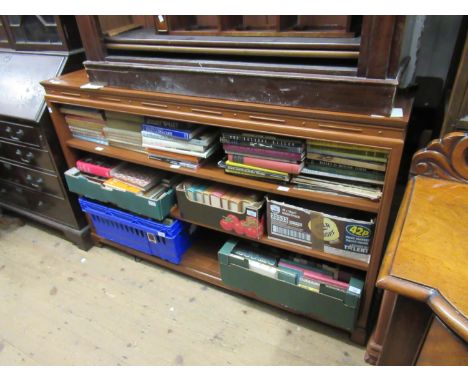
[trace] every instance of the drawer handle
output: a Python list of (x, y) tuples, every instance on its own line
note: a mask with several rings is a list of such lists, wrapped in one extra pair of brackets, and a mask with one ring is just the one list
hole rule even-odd
[(33, 178), (29, 173), (26, 178), (26, 180), (27, 184), (36, 189), (41, 190), (42, 188), (43, 180), (42, 178), (38, 178), (35, 182)]
[(248, 117), (252, 120), (256, 120), (264, 122), (269, 122), (285, 124), (286, 122), (286, 121), (282, 119), (278, 119), (266, 117), (256, 116), (250, 116)]
[(31, 163), (34, 158), (34, 154), (32, 152), (28, 152), (27, 154), (23, 156), (23, 154), (21, 150), (19, 149), (17, 149), (15, 153), (19, 158), (22, 162), (29, 164)]
[(77, 93), (65, 92), (61, 92), (62, 95), (76, 97), (81, 97), (81, 95)]
[(143, 106), (147, 106), (156, 108), (160, 108), (167, 109), (168, 107), (167, 105), (154, 103), (146, 102), (141, 102), (142, 107)]
[(9, 134), (10, 138), (10, 139), (17, 140), (17, 141), (22, 139), (21, 138), (24, 136), (24, 130), (22, 129), (14, 130), (9, 126), (7, 126), (6, 131)]
[(109, 101), (114, 102), (122, 102), (122, 100), (117, 98), (107, 97), (100, 97), (100, 99)]
[(195, 108), (191, 108), (191, 111), (197, 113), (207, 114), (216, 115), (222, 115), (222, 112), (210, 110), (201, 109)]
[(331, 125), (327, 124), (320, 124), (319, 122), (319, 127), (324, 128), (336, 130), (345, 131), (349, 131), (361, 133), (363, 132), (363, 129), (359, 128), (348, 127)]

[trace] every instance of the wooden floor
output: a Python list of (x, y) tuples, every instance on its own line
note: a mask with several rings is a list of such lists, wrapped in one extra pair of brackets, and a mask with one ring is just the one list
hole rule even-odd
[(87, 252), (81, 251), (53, 231), (30, 222), (21, 227), (0, 227), (0, 365), (284, 365), (364, 365), (364, 348), (351, 344), (346, 333), (219, 289), (181, 275), (144, 262), (136, 262), (133, 258), (110, 248), (93, 248)]

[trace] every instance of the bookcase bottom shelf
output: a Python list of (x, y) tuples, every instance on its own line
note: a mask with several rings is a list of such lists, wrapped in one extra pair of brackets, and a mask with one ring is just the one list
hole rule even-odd
[[(229, 237), (229, 235), (221, 233), (214, 235), (212, 231), (201, 227), (198, 237), (185, 254), (180, 264), (174, 264), (161, 259), (141, 252), (106, 239), (96, 234), (93, 229), (92, 238), (96, 244), (107, 245), (115, 248), (132, 256), (186, 275), (211, 284), (224, 289), (267, 304), (288, 312), (324, 323), (331, 326), (330, 323), (323, 321), (316, 317), (298, 312), (281, 305), (275, 304), (258, 297), (253, 293), (233, 288), (223, 283), (221, 279), (218, 260), (218, 251)], [(356, 337), (352, 331), (349, 339), (361, 345), (365, 345), (360, 335)], [(354, 330), (358, 331), (361, 329), (357, 328)]]

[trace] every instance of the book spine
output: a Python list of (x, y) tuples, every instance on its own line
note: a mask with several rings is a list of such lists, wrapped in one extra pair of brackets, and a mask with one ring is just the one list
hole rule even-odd
[(224, 170), (228, 173), (230, 173), (236, 175), (241, 175), (257, 177), (267, 179), (277, 180), (284, 181), (289, 181), (289, 176), (285, 176), (272, 173), (268, 173), (263, 171), (236, 167), (229, 166)]
[(87, 173), (93, 174), (99, 176), (107, 178), (111, 177), (110, 173), (111, 169), (84, 162), (85, 161), (78, 160), (76, 163), (76, 167), (81, 171)]
[(306, 157), (310, 160), (315, 160), (324, 162), (324, 164), (328, 164), (348, 166), (359, 168), (374, 170), (379, 171), (386, 171), (386, 163), (381, 163), (368, 161), (363, 161), (355, 159), (346, 158), (338, 156), (308, 152)]
[(364, 160), (372, 160), (387, 163), (387, 154), (385, 153), (367, 150), (367, 151), (356, 150), (352, 150), (324, 147), (312, 145), (307, 145), (307, 152), (311, 152), (315, 153), (342, 156)]
[(284, 152), (272, 150), (242, 146), (224, 144), (223, 147), (226, 151), (242, 154), (250, 154), (270, 156), (294, 160), (298, 162), (302, 160), (302, 154), (289, 152)]
[(298, 164), (294, 164), (283, 162), (278, 162), (270, 160), (249, 157), (241, 155), (228, 154), (228, 159), (233, 162), (265, 168), (279, 171), (294, 174), (299, 174), (302, 168), (302, 166)]
[(367, 151), (378, 152), (382, 153), (386, 155), (388, 154), (388, 150), (382, 148), (372, 147), (372, 148), (360, 145), (356, 145), (352, 144), (335, 142), (329, 141), (322, 141), (309, 140), (306, 144), (319, 147), (328, 147), (331, 149), (338, 149), (362, 151)]
[(207, 149), (203, 146), (195, 145), (188, 143), (180, 143), (175, 141), (163, 140), (152, 138), (144, 134), (142, 141), (143, 142), (148, 145), (152, 145), (156, 148), (166, 147), (167, 148), (172, 148), (190, 151), (203, 152)]
[(343, 158), (357, 159), (363, 161), (371, 161), (376, 162), (387, 163), (387, 157), (383, 158), (376, 156), (370, 156), (363, 153), (356, 153), (337, 151), (332, 150), (328, 150), (324, 148), (311, 147), (307, 147), (307, 155), (310, 153), (326, 155), (331, 155)]
[(221, 143), (257, 148), (262, 148), (280, 151), (294, 152), (299, 153), (303, 153), (305, 146), (296, 147), (287, 145), (284, 145), (277, 142), (273, 143), (269, 143), (251, 142), (241, 140), (229, 139), (221, 137), (220, 139)]
[(191, 139), (191, 135), (189, 132), (165, 128), (152, 125), (144, 124), (143, 123), (142, 127), (144, 131), (147, 131), (152, 132), (156, 134), (167, 136), (180, 139), (189, 140)]
[(307, 163), (305, 167), (308, 169), (333, 174), (345, 176), (352, 178), (360, 178), (379, 181), (384, 181), (384, 173), (380, 172), (374, 172), (370, 170), (360, 169), (362, 170), (356, 170), (353, 168), (349, 169), (336, 166), (332, 166), (319, 164), (315, 163)]
[(305, 142), (292, 139), (288, 139), (278, 136), (268, 136), (252, 134), (237, 133), (231, 132), (222, 132), (222, 139), (225, 139), (227, 141), (240, 142), (246, 144), (257, 145), (255, 144), (266, 145), (275, 145), (283, 147), (296, 148), (305, 148)]

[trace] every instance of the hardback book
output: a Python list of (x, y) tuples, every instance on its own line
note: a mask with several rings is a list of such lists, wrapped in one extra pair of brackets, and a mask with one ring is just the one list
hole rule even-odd
[(303, 160), (305, 155), (304, 153), (298, 153), (283, 151), (279, 151), (275, 150), (252, 147), (226, 144), (223, 144), (223, 147), (226, 153), (233, 154), (247, 155), (249, 156), (253, 155), (260, 156), (264, 156), (270, 158), (275, 158), (275, 157), (284, 159), (293, 160), (299, 162)]
[(338, 182), (336, 181), (326, 180), (318, 177), (314, 177), (298, 175), (292, 177), (291, 182), (296, 185), (296, 187), (301, 189), (321, 192), (325, 192), (340, 195), (356, 196), (361, 197), (368, 198), (372, 200), (377, 200), (381, 198), (382, 194), (382, 190), (377, 187), (369, 187), (352, 183), (346, 183), (343, 181)]
[(227, 193), (228, 189), (224, 186), (222, 186), (218, 185), (213, 191), (210, 195), (210, 205), (214, 207), (221, 208), (222, 208), (222, 199), (223, 195)]
[(306, 157), (311, 160), (316, 161), (323, 165), (346, 168), (351, 169), (366, 169), (378, 171), (386, 171), (386, 164), (377, 162), (370, 161), (368, 160), (364, 161), (352, 159), (336, 156), (323, 154), (319, 154), (308, 152)]
[(62, 105), (59, 109), (62, 114), (73, 116), (80, 116), (90, 118), (92, 119), (104, 121), (103, 111), (102, 113), (100, 110), (82, 107), (67, 105)]
[(161, 120), (163, 119), (146, 118), (145, 121), (142, 125), (142, 130), (155, 133), (160, 135), (171, 136), (169, 137), (185, 140), (189, 140), (195, 138), (203, 131), (209, 126), (198, 125), (190, 123), (175, 121)]
[(143, 138), (142, 146), (147, 148), (154, 149), (156, 148), (157, 150), (170, 152), (185, 155), (198, 157), (203, 158), (208, 158), (219, 149), (219, 143), (217, 142), (208, 147), (204, 152), (199, 152), (193, 151), (174, 148), (165, 147), (157, 146), (152, 145), (151, 142), (148, 142), (146, 137)]
[(83, 136), (87, 136), (95, 138), (106, 139), (106, 138), (105, 134), (101, 131), (99, 131), (83, 128), (73, 126), (69, 126), (70, 131), (74, 134), (82, 135)]
[(151, 159), (166, 163), (174, 167), (174, 168), (181, 167), (187, 168), (192, 170), (196, 170), (202, 166), (198, 163), (194, 163), (182, 161), (180, 160), (172, 159), (165, 157), (161, 157), (157, 155), (149, 154), (147, 158)]
[(305, 150), (305, 141), (297, 139), (278, 136), (267, 135), (242, 132), (223, 131), (220, 140), (223, 143), (244, 146), (263, 148), (272, 149), (280, 151), (287, 151), (301, 153)]
[(198, 136), (187, 141), (182, 141), (179, 139), (175, 139), (169, 136), (162, 135), (151, 132), (146, 131), (142, 131), (141, 135), (147, 138), (151, 138), (155, 143), (155, 145), (170, 147), (203, 152), (208, 147), (219, 137), (219, 133), (217, 129), (207, 129)]
[(87, 141), (100, 145), (105, 145), (107, 146), (109, 144), (107, 139), (103, 138), (96, 138), (76, 133), (72, 133), (73, 137), (82, 140)]
[(384, 173), (377, 173), (353, 172), (346, 170), (337, 168), (333, 168), (325, 166), (315, 165), (307, 165), (302, 169), (301, 174), (314, 175), (330, 178), (347, 180), (356, 182), (372, 184), (380, 185), (384, 185)]
[(307, 144), (315, 146), (326, 147), (332, 149), (357, 150), (355, 151), (365, 152), (367, 151), (378, 152), (388, 156), (388, 150), (384, 149), (384, 148), (364, 146), (364, 145), (351, 144), (347, 143), (330, 141), (309, 139), (311, 140), (307, 140)]
[(110, 178), (112, 170), (122, 166), (121, 162), (108, 158), (92, 156), (88, 156), (77, 161), (75, 166), (82, 172), (106, 178)]
[(108, 119), (114, 120), (125, 121), (137, 123), (141, 125), (144, 121), (144, 117), (142, 116), (137, 115), (111, 111), (106, 110), (105, 112), (105, 116), (106, 120), (110, 120)]
[(178, 160), (198, 164), (203, 161), (203, 158), (191, 155), (181, 154), (175, 153), (168, 151), (151, 148), (146, 148), (148, 154), (155, 156), (162, 157)]
[(240, 164), (234, 162), (226, 161), (226, 166), (225, 171), (228, 173), (233, 173), (233, 174), (250, 176), (283, 181), (289, 181), (291, 176), (287, 173), (274, 170), (265, 169), (258, 167)]
[(280, 162), (272, 160), (258, 158), (241, 155), (232, 154), (228, 154), (228, 160), (232, 162), (264, 168), (274, 170), (285, 172), (292, 174), (299, 174), (304, 166), (303, 162), (297, 163), (292, 163)]
[(123, 165), (113, 169), (110, 172), (112, 178), (118, 179), (135, 186), (139, 188), (144, 191), (148, 190), (160, 181), (165, 175), (163, 172), (153, 169), (147, 167), (141, 166), (131, 163), (124, 163)]
[(97, 130), (102, 130), (102, 129), (105, 125), (104, 121), (99, 120), (81, 116), (74, 116), (66, 115), (65, 118), (66, 121), (69, 126), (73, 126), (83, 128)]
[(340, 148), (321, 146), (315, 143), (313, 144), (307, 143), (307, 154), (312, 153), (329, 155), (347, 158), (361, 160), (369, 160), (382, 163), (387, 163), (388, 153), (380, 151), (375, 151), (370, 149), (362, 150)]
[(296, 165), (303, 162), (305, 156), (304, 154), (301, 160), (302, 161), (298, 161), (293, 159), (284, 158), (280, 158), (276, 157), (274, 152), (271, 152), (269, 156), (265, 155), (259, 155), (248, 153), (250, 154), (244, 154), (224, 149), (224, 152), (229, 155), (236, 155), (240, 157), (244, 157), (246, 156), (250, 158), (253, 158), (267, 160), (278, 162), (287, 163)]
[(123, 191), (131, 192), (132, 193), (139, 194), (141, 193), (141, 189), (132, 185), (128, 183), (115, 178), (110, 178), (103, 183), (107, 187)]
[(140, 133), (141, 131), (141, 123), (132, 121), (113, 119), (107, 119), (106, 122), (106, 126), (110, 128), (119, 130), (124, 131), (128, 131)]
[[(188, 141), (184, 141), (171, 139), (163, 139), (155, 138), (156, 134), (150, 133), (143, 131), (142, 134), (143, 139), (148, 148), (150, 145), (156, 148), (172, 148), (187, 151), (201, 152), (205, 152), (210, 146), (214, 144), (219, 145), (219, 142), (214, 142), (216, 138), (216, 134), (212, 134), (209, 138), (204, 132), (200, 137), (204, 136), (203, 143), (206, 142), (206, 145), (201, 145), (197, 143), (203, 142), (196, 138)], [(197, 141), (196, 144), (192, 143), (193, 141)]]

